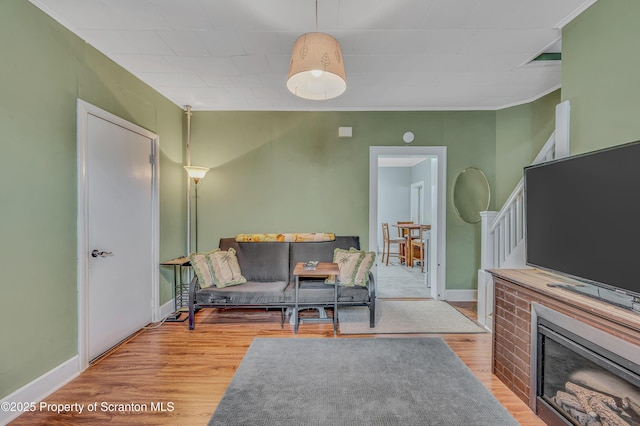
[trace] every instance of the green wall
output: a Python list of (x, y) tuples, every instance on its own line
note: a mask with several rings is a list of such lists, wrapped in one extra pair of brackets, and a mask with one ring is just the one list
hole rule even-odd
[[(184, 173), (181, 167), (183, 115), (180, 109), (99, 53), (25, 0), (3, 0), (0, 4), (0, 124), (2, 154), (0, 158), (0, 255), (2, 270), (0, 309), (3, 315), (3, 326), (0, 335), (0, 399), (77, 354), (76, 213), (76, 97), (80, 98), (160, 135), (161, 256), (168, 259), (184, 252)], [(171, 298), (170, 277), (163, 276), (161, 283), (161, 303)]]
[[(0, 399), (77, 354), (75, 101), (77, 97), (160, 134), (161, 258), (166, 259), (184, 254), (185, 202), (183, 162), (184, 112), (23, 0), (0, 1), (0, 128), (3, 154), (0, 158), (0, 257), (3, 268), (0, 304), (7, 325), (0, 334)], [(416, 134), (414, 145), (447, 146), (447, 289), (474, 289), (479, 258), (479, 226), (463, 223), (452, 210), (450, 191), (457, 172), (469, 166), (479, 167), (487, 174), (494, 195), (491, 208), (499, 208), (519, 178), (522, 168), (534, 157), (553, 129), (554, 109), (559, 97), (557, 91), (532, 103), (495, 112), (195, 112), (193, 119), (193, 163), (213, 168), (199, 187), (200, 250), (216, 247), (219, 238), (240, 232), (321, 231), (360, 235), (364, 248), (368, 243), (368, 166), (370, 145), (403, 145), (400, 135), (409, 130)], [(633, 18), (640, 16), (640, 3), (635, 0), (600, 0), (563, 29), (562, 100), (571, 100), (572, 154), (640, 139), (640, 87), (636, 75), (640, 59), (636, 46), (640, 31)], [(171, 270), (161, 270), (161, 303), (171, 299)], [(353, 126), (354, 138), (337, 139), (338, 126)]]
[(640, 68), (640, 51), (638, 45), (640, 38), (640, 26), (637, 21), (640, 16), (640, 2), (636, 0), (599, 0), (563, 29), (562, 99), (571, 101), (571, 153), (576, 154), (633, 141), (640, 139), (640, 87), (638, 75)]
[[(410, 129), (417, 137), (412, 145), (447, 146), (447, 289), (471, 289), (476, 287), (476, 278), (479, 265), (479, 225), (463, 223), (455, 214), (450, 201), (451, 186), (458, 172), (472, 165), (485, 171), (493, 188), (495, 181), (495, 111), (477, 112), (195, 112), (192, 123), (192, 163), (212, 168), (199, 187), (199, 250), (209, 250), (217, 247), (219, 238), (252, 232), (333, 232), (339, 235), (360, 235), (362, 247), (368, 247), (369, 183), (369, 146), (404, 146), (401, 135)], [(338, 139), (339, 126), (352, 126), (353, 138)]]
[(555, 129), (555, 109), (560, 100), (560, 90), (557, 90), (533, 102), (496, 111), (496, 186), (493, 195), (495, 199), (495, 207), (499, 210), (504, 204), (517, 184), (523, 176), (523, 167), (530, 165)]

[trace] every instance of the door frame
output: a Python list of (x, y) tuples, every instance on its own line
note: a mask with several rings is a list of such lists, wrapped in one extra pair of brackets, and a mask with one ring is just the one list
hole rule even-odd
[[(422, 223), (424, 218), (424, 201), (423, 197), (424, 187), (424, 180), (419, 180), (421, 181), (414, 182), (410, 184), (411, 191), (410, 196), (410, 204), (411, 220), (414, 220), (413, 212), (415, 206), (417, 210), (418, 215), (417, 223)], [(418, 196), (417, 205), (415, 205), (413, 191), (416, 188), (418, 188)]]
[(159, 177), (159, 136), (143, 128), (84, 101), (78, 98), (77, 104), (77, 262), (78, 320), (78, 350), (81, 372), (89, 366), (89, 353), (88, 278), (89, 229), (88, 220), (88, 190), (86, 170), (88, 137), (88, 119), (90, 115), (107, 121), (151, 140), (153, 159), (152, 163), (151, 208), (152, 237), (150, 242), (151, 246), (152, 261), (149, 266), (151, 279), (152, 313), (152, 321), (158, 321), (160, 312), (159, 297), (159, 189), (158, 181)]
[(431, 288), (431, 296), (435, 299), (444, 300), (446, 296), (446, 202), (447, 183), (446, 179), (447, 157), (447, 146), (370, 146), (369, 207), (369, 250), (377, 253), (378, 223), (378, 156), (404, 156), (408, 155), (417, 156), (437, 156), (437, 175), (438, 179), (437, 204), (437, 223), (431, 234), (435, 238), (437, 246), (437, 259), (431, 259), (430, 269), (435, 263), (436, 267), (435, 284)]

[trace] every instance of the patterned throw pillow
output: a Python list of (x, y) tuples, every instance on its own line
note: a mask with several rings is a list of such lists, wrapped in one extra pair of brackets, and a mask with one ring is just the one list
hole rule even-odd
[(191, 264), (198, 279), (199, 284), (201, 288), (206, 288), (212, 286), (214, 283), (214, 277), (210, 267), (208, 256), (212, 253), (192, 253), (188, 256)]
[(258, 234), (237, 234), (235, 238), (236, 242), (298, 242), (321, 241), (334, 241), (336, 237), (334, 233), (282, 233), (278, 234), (274, 233), (264, 233)]
[(354, 252), (362, 253), (363, 255), (362, 259), (358, 267), (355, 280), (355, 285), (364, 287), (368, 286), (369, 280), (369, 272), (375, 261), (376, 257), (375, 252), (370, 252), (360, 251), (352, 247), (349, 251)]
[(247, 282), (246, 278), (242, 276), (235, 250), (229, 247), (228, 251), (223, 251), (218, 249), (208, 254), (208, 258), (215, 285), (219, 288), (245, 283)]
[[(339, 270), (338, 281), (337, 285), (348, 286), (356, 286), (356, 277), (360, 263), (364, 257), (364, 253), (357, 251), (352, 251), (335, 248), (334, 253), (333, 262), (338, 264)], [(333, 284), (337, 283), (334, 276), (333, 276), (326, 279), (324, 283)]]

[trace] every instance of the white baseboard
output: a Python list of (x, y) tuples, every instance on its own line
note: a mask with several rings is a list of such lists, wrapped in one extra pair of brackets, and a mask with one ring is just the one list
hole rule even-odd
[[(80, 360), (78, 354), (70, 359), (49, 371), (2, 399), (1, 404), (9, 403), (10, 404), (14, 403), (18, 406), (25, 403), (38, 403), (76, 377), (80, 374)], [(13, 420), (22, 414), (21, 412), (6, 410), (0, 410), (0, 424), (3, 425)]]
[(469, 302), (473, 302), (477, 301), (477, 290), (445, 290), (445, 301)]
[(175, 300), (171, 299), (169, 301), (164, 304), (160, 306), (160, 319), (164, 318), (170, 314), (174, 312), (174, 301)]

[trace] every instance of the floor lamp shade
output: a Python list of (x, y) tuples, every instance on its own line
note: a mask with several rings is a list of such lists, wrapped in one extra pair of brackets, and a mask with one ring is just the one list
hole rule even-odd
[(337, 39), (325, 33), (315, 32), (302, 35), (294, 42), (287, 82), (287, 88), (295, 95), (304, 99), (317, 100), (324, 100), (334, 98), (342, 94), (346, 89), (346, 77), (341, 47)]
[(208, 172), (209, 168), (202, 167), (196, 166), (184, 166), (184, 168), (190, 178), (194, 179), (195, 183), (197, 184), (201, 178), (203, 178), (206, 174)]

